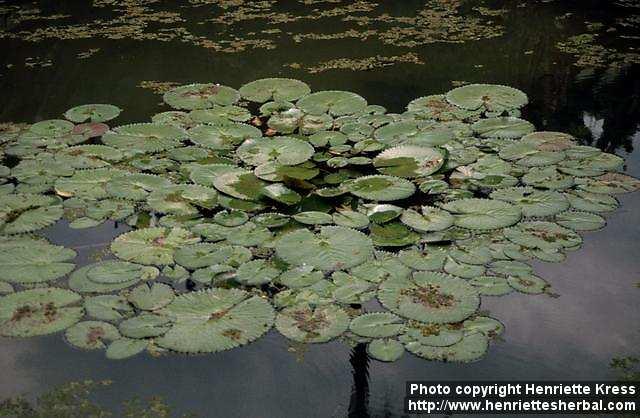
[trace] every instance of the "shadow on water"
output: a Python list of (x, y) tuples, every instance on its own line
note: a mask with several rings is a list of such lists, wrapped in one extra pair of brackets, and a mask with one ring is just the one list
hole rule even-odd
[(349, 406), (348, 410), (349, 418), (370, 418), (368, 405), (369, 395), (369, 373), (368, 369), (370, 360), (366, 350), (366, 344), (359, 343), (352, 350), (349, 361), (352, 368), (353, 381)]

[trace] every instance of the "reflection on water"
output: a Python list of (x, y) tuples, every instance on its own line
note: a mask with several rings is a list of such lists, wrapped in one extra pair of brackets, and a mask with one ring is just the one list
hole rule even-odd
[[(612, 356), (636, 355), (640, 337), (638, 327), (638, 280), (640, 252), (640, 195), (621, 196), (622, 208), (607, 217), (607, 229), (586, 236), (584, 248), (570, 254), (562, 264), (537, 263), (536, 272), (549, 280), (560, 297), (509, 295), (498, 303), (484, 297), (482, 308), (505, 321), (506, 333), (481, 362), (465, 365), (426, 362), (407, 354), (393, 365), (368, 360), (364, 344), (350, 349), (338, 342), (308, 348), (299, 360), (275, 331), (244, 348), (208, 356), (139, 357), (119, 362), (107, 361), (102, 353), (82, 352), (68, 347), (58, 335), (26, 340), (0, 339), (0, 397), (42, 393), (57, 384), (89, 378), (114, 380), (114, 384), (95, 396), (112, 406), (130, 397), (160, 395), (179, 412), (193, 411), (202, 416), (234, 416), (385, 417), (401, 416), (405, 380), (610, 379), (617, 377), (608, 366)], [(37, 43), (0, 38), (0, 121), (32, 121), (57, 117), (66, 109), (84, 102), (112, 103), (127, 109), (118, 122), (145, 120), (158, 110), (159, 95), (137, 86), (144, 81), (177, 82), (213, 80), (236, 88), (248, 81), (269, 76), (301, 78), (315, 90), (338, 89), (353, 91), (397, 113), (414, 97), (450, 90), (453, 82), (489, 82), (511, 85), (526, 92), (532, 100), (524, 115), (540, 129), (570, 132), (583, 142), (626, 157), (628, 174), (640, 177), (640, 159), (634, 150), (640, 137), (640, 76), (637, 64), (588, 68), (575, 66), (576, 57), (557, 50), (556, 43), (586, 31), (585, 20), (615, 21), (610, 2), (580, 2), (578, 10), (560, 2), (528, 2), (527, 7), (509, 7), (509, 13), (495, 18), (504, 28), (503, 35), (457, 44), (436, 42), (405, 49), (369, 39), (352, 38), (327, 40), (306, 39), (298, 44), (287, 36), (279, 38), (276, 50), (252, 49), (230, 53), (217, 52), (177, 40), (171, 41), (91, 38), (66, 41), (53, 39)], [(69, 236), (61, 223), (47, 231), (53, 242), (79, 250), (78, 265), (88, 264), (100, 249), (125, 229), (109, 224)], [(364, 72), (338, 68), (311, 74), (304, 69), (333, 59), (399, 55), (415, 52), (425, 64), (398, 63)], [(40, 2), (44, 14), (73, 13), (91, 21), (92, 10), (80, 2)], [(287, 31), (306, 33), (331, 31), (321, 19), (279, 25)], [(381, 2), (397, 15), (431, 2)], [(259, 21), (243, 21), (232, 29), (237, 34), (264, 30)], [(12, 32), (21, 26), (9, 14), (0, 12), (0, 27)], [(28, 57), (41, 63), (51, 60), (52, 66), (25, 66)], [(384, 30), (383, 22), (370, 22), (366, 28)], [(607, 38), (606, 25), (598, 36), (603, 43)], [(193, 16), (196, 10), (182, 9), (185, 16)], [(77, 54), (97, 49), (81, 60)], [(624, 9), (627, 15), (638, 13), (638, 9)], [(0, 9), (17, 2), (0, 2)], [(24, 24), (43, 25), (37, 19)], [(302, 68), (284, 65), (301, 62)], [(490, 2), (499, 10), (503, 2)], [(337, 26), (333, 32), (348, 30)], [(617, 43), (608, 40), (609, 49)]]
[(353, 382), (349, 407), (349, 417), (355, 417), (369, 418), (368, 408), (369, 388), (369, 373), (368, 369), (370, 360), (366, 351), (366, 344), (357, 344), (352, 350), (349, 362), (350, 362), (352, 369)]

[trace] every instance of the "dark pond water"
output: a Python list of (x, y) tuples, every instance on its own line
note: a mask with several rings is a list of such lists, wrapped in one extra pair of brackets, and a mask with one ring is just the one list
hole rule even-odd
[[(148, 3), (151, 9), (179, 12), (186, 21), (167, 25), (151, 21), (135, 32), (163, 34), (162, 27), (184, 27), (199, 37), (215, 40), (254, 34), (273, 40), (274, 49), (252, 48), (236, 52), (217, 51), (183, 40), (134, 39), (135, 34), (112, 40), (91, 32), (82, 39), (43, 39), (32, 42), (16, 36), (0, 36), (0, 122), (30, 122), (57, 117), (67, 109), (81, 103), (113, 103), (125, 109), (117, 123), (145, 120), (162, 109), (159, 96), (138, 86), (142, 81), (201, 82), (213, 81), (236, 87), (254, 79), (276, 76), (299, 78), (316, 90), (341, 89), (354, 92), (397, 113), (414, 97), (445, 92), (453, 87), (452, 81), (501, 83), (519, 88), (529, 94), (530, 102), (523, 115), (540, 129), (571, 132), (583, 141), (627, 158), (626, 173), (640, 177), (640, 158), (634, 150), (640, 140), (640, 67), (630, 57), (614, 58), (614, 52), (607, 53), (603, 64), (577, 66), (575, 61), (593, 53), (594, 46), (573, 55), (559, 50), (557, 44), (581, 33), (598, 33), (597, 41), (620, 53), (633, 52), (640, 9), (607, 2), (459, 2), (458, 15), (480, 17), (482, 27), (502, 25), (502, 34), (489, 38), (484, 34), (471, 35), (481, 39), (448, 44), (436, 30), (434, 41), (411, 47), (386, 44), (378, 38), (293, 41), (291, 33), (337, 33), (353, 27), (359, 30), (382, 30), (390, 25), (376, 20), (359, 27), (339, 16), (275, 24), (257, 18), (230, 25), (207, 21), (224, 11), (213, 2), (126, 2), (122, 4)], [(482, 308), (503, 321), (507, 331), (480, 362), (460, 365), (428, 362), (408, 354), (393, 364), (369, 361), (361, 349), (352, 350), (339, 342), (308, 346), (293, 353), (287, 341), (274, 331), (246, 347), (213, 355), (152, 357), (143, 355), (119, 362), (106, 360), (103, 352), (85, 352), (69, 347), (59, 335), (21, 340), (0, 339), (0, 398), (22, 394), (34, 396), (66, 381), (84, 379), (112, 379), (114, 384), (95, 395), (108, 406), (134, 396), (162, 395), (177, 411), (192, 411), (208, 417), (401, 417), (405, 380), (527, 380), (616, 379), (609, 363), (613, 356), (638, 355), (640, 307), (638, 303), (640, 268), (640, 193), (622, 196), (620, 209), (608, 216), (606, 229), (585, 235), (585, 245), (558, 264), (536, 263), (535, 272), (548, 280), (559, 297), (513, 294), (499, 298), (483, 297)], [(108, 7), (92, 9), (90, 1), (24, 3), (0, 1), (4, 34), (112, 19), (124, 13)], [(79, 266), (88, 263), (90, 256), (123, 231), (112, 224), (72, 233), (62, 222), (45, 232), (54, 242), (77, 249)], [(391, 57), (414, 52), (424, 64), (393, 62), (389, 66), (363, 71), (336, 69), (311, 74), (304, 68), (337, 58)], [(357, 16), (376, 16), (386, 11), (393, 16), (409, 16), (431, 3), (447, 2), (383, 1), (373, 9)], [(274, 3), (273, 10), (303, 15), (315, 7), (323, 10), (355, 3), (345, 2), (308, 5), (292, 1)], [(17, 5), (23, 10), (39, 6), (42, 16), (65, 14), (72, 18), (19, 21)], [(479, 6), (506, 10), (497, 17), (479, 15), (473, 8)], [(618, 26), (618, 32), (606, 31), (618, 21), (636, 15), (635, 25)], [(100, 48), (88, 59), (78, 59), (79, 52)], [(275, 35), (260, 33), (274, 26), (283, 32)], [(35, 58), (51, 66), (26, 66)], [(603, 26), (595, 29), (586, 22), (600, 22)], [(292, 68), (289, 63), (299, 63), (303, 68)]]

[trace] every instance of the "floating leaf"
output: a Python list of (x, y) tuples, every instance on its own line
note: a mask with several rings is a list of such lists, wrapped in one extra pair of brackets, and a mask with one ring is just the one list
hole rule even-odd
[(270, 162), (274, 162), (281, 165), (297, 165), (306, 161), (313, 156), (315, 150), (308, 142), (286, 137), (281, 137), (272, 139), (250, 140), (244, 142), (236, 151), (238, 157), (248, 164), (256, 166)]
[(264, 260), (253, 260), (240, 265), (236, 273), (236, 280), (245, 285), (255, 286), (265, 284), (270, 282), (277, 277), (282, 272), (270, 263)]
[(257, 296), (252, 296), (247, 292), (237, 289), (229, 289), (215, 288), (180, 295), (170, 304), (162, 310), (162, 314), (172, 320), (175, 324), (161, 337), (155, 340), (159, 346), (175, 351), (191, 353), (204, 352), (215, 352), (229, 349), (252, 342), (268, 331), (273, 323), (275, 313), (269, 302)]
[(87, 315), (102, 321), (118, 321), (122, 319), (133, 310), (125, 298), (117, 295), (99, 295), (85, 298), (84, 305)]
[(157, 337), (166, 333), (171, 328), (171, 319), (165, 316), (151, 313), (143, 313), (139, 315), (122, 321), (119, 325), (119, 330), (123, 336), (137, 339), (153, 337)]
[(140, 310), (154, 311), (163, 307), (170, 303), (174, 299), (175, 295), (173, 290), (170, 286), (163, 283), (154, 283), (151, 285), (143, 284), (131, 290), (128, 295), (127, 300)]
[(68, 110), (64, 115), (67, 119), (73, 122), (79, 123), (88, 121), (93, 122), (105, 122), (114, 119), (119, 116), (122, 110), (116, 106), (108, 104), (87, 104), (74, 107)]
[(397, 177), (382, 175), (373, 175), (360, 177), (348, 183), (347, 190), (354, 195), (368, 200), (385, 201), (401, 200), (413, 195), (415, 191), (415, 186), (410, 181)]
[(464, 332), (456, 325), (429, 323), (424, 323), (416, 321), (409, 321), (408, 326), (406, 329), (405, 336), (423, 345), (438, 347), (444, 347), (451, 346), (461, 341), (464, 336)]
[(253, 81), (242, 86), (239, 91), (243, 98), (254, 102), (263, 103), (270, 100), (279, 101), (294, 101), (310, 93), (310, 89), (308, 85), (301, 81), (292, 79), (280, 78), (266, 78)]
[(353, 319), (349, 325), (349, 329), (356, 334), (364, 337), (379, 338), (392, 337), (399, 334), (404, 327), (404, 323), (400, 317), (392, 313), (384, 312), (376, 312), (363, 314)]
[(335, 226), (326, 226), (321, 228), (320, 233), (315, 234), (310, 231), (302, 229), (285, 234), (276, 242), (276, 251), (279, 257), (291, 264), (296, 265), (308, 264), (320, 270), (329, 271), (345, 269), (359, 265), (371, 257), (373, 253), (373, 246), (370, 240), (363, 234), (351, 229)]
[(75, 265), (70, 261), (76, 257), (76, 252), (70, 249), (50, 244), (44, 240), (24, 238), (5, 241), (0, 246), (0, 280), (22, 284), (40, 283), (54, 280), (69, 273), (74, 269)]
[(466, 281), (446, 274), (431, 272), (415, 272), (412, 279), (389, 279), (381, 284), (378, 294), (378, 298), (385, 307), (395, 313), (408, 318), (423, 322), (446, 323), (458, 322), (472, 315), (478, 308), (480, 301), (477, 291)]
[(370, 236), (375, 246), (390, 247), (399, 247), (414, 244), (421, 238), (418, 234), (410, 230), (402, 224), (395, 222), (381, 225), (375, 224), (370, 226)]
[(299, 304), (282, 310), (278, 314), (275, 323), (277, 330), (286, 337), (292, 340), (305, 343), (319, 343), (326, 342), (337, 337), (347, 330), (349, 323), (349, 318), (345, 311), (338, 306), (330, 305), (313, 307), (308, 304)]
[(96, 321), (84, 321), (75, 324), (67, 329), (65, 333), (66, 340), (75, 347), (83, 349), (102, 349), (106, 347), (104, 342), (116, 340), (120, 338), (120, 333), (116, 327), (106, 322)]
[(512, 289), (506, 279), (502, 277), (494, 276), (479, 276), (471, 279), (469, 283), (476, 288), (481, 295), (486, 296), (502, 296), (511, 292)]
[(369, 224), (369, 218), (365, 214), (358, 212), (347, 210), (341, 210), (343, 211), (338, 211), (332, 214), (333, 223), (340, 226), (357, 229), (361, 229), (366, 228)]
[(375, 339), (367, 345), (367, 352), (371, 357), (380, 361), (391, 362), (398, 360), (404, 353), (404, 346), (396, 340), (392, 339)]
[(499, 117), (493, 118), (482, 119), (476, 122), (472, 125), (472, 129), (483, 138), (520, 138), (525, 135), (534, 131), (535, 129), (534, 125), (525, 120), (513, 117)]
[(136, 262), (142, 264), (165, 265), (174, 263), (173, 255), (176, 249), (182, 246), (194, 243), (200, 240), (194, 237), (190, 232), (181, 228), (174, 228), (172, 229), (157, 227), (137, 230), (118, 236), (111, 245), (111, 250), (117, 257), (127, 261)]
[(206, 84), (191, 84), (177, 87), (163, 94), (163, 100), (172, 107), (176, 109), (189, 109), (187, 110), (211, 108), (215, 105), (231, 105), (239, 100), (240, 94), (235, 89), (217, 84), (208, 83)]
[(382, 152), (374, 159), (373, 164), (381, 173), (400, 177), (411, 178), (427, 176), (438, 171), (444, 163), (445, 159), (444, 155), (439, 151), (433, 148), (409, 145), (403, 145), (388, 149)]
[(400, 221), (411, 228), (421, 232), (428, 232), (439, 231), (449, 228), (454, 222), (454, 218), (450, 213), (440, 209), (426, 206), (422, 206), (422, 214), (410, 209), (405, 210), (402, 214)]
[(490, 198), (512, 203), (519, 207), (522, 211), (523, 216), (528, 217), (542, 217), (555, 215), (568, 209), (570, 204), (566, 197), (561, 193), (554, 191), (540, 191), (530, 187), (514, 187), (497, 190), (491, 193)]
[(84, 308), (67, 306), (81, 301), (81, 296), (69, 290), (50, 287), (46, 287), (16, 292), (0, 298), (0, 335), (14, 337), (27, 337), (58, 332), (65, 329), (79, 321), (84, 314)]
[(113, 360), (118, 360), (131, 357), (145, 350), (149, 345), (148, 341), (125, 338), (120, 338), (110, 343), (106, 350), (106, 358)]
[(354, 93), (343, 91), (322, 91), (310, 94), (304, 97), (297, 102), (297, 106), (306, 113), (317, 115), (328, 113), (334, 116), (340, 116), (354, 114), (364, 109), (367, 104), (366, 100), (360, 96)]
[(507, 278), (509, 285), (519, 292), (530, 294), (540, 294), (544, 292), (548, 286), (547, 282), (540, 278), (534, 275), (530, 274), (529, 275), (511, 276)]
[(474, 110), (482, 108), (492, 112), (502, 112), (522, 107), (528, 103), (528, 99), (525, 93), (512, 87), (490, 84), (469, 84), (449, 91), (446, 95), (446, 100), (455, 105), (461, 108), (469, 110)]
[(465, 337), (457, 343), (446, 347), (438, 347), (423, 345), (418, 342), (412, 341), (405, 343), (405, 348), (410, 352), (420, 357), (430, 360), (436, 360), (448, 362), (462, 362), (464, 363), (476, 361), (482, 357), (486, 352), (488, 348), (488, 339), (483, 333), (475, 333)]
[(502, 201), (486, 199), (478, 199), (472, 198), (453, 201), (442, 205), (443, 209), (454, 215), (454, 225), (465, 228), (482, 230), (495, 229), (512, 225), (516, 223), (520, 220), (522, 212), (518, 207)]
[(603, 228), (606, 224), (605, 219), (601, 216), (593, 213), (576, 211), (569, 211), (556, 215), (555, 222), (562, 226), (578, 231), (594, 231)]
[(333, 223), (333, 219), (332, 215), (323, 212), (315, 211), (304, 211), (306, 212), (301, 212), (292, 216), (296, 221), (305, 224), (314, 225), (331, 224)]

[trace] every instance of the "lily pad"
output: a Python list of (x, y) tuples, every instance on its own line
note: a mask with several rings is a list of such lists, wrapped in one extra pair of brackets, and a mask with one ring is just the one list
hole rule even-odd
[(172, 107), (176, 109), (189, 109), (187, 110), (211, 108), (215, 105), (231, 105), (238, 101), (240, 97), (239, 92), (235, 89), (217, 84), (208, 83), (204, 84), (191, 84), (177, 87), (167, 92), (163, 95), (163, 100)]
[(392, 337), (399, 334), (404, 327), (404, 323), (400, 317), (392, 313), (384, 312), (375, 312), (363, 314), (353, 319), (349, 325), (349, 329), (356, 334), (364, 337), (375, 338), (379, 338)]
[(169, 285), (162, 283), (153, 283), (152, 285), (144, 284), (138, 286), (130, 291), (127, 298), (129, 302), (133, 304), (137, 308), (141, 310), (154, 311), (163, 307), (170, 303), (175, 297), (174, 291)]
[(292, 340), (305, 343), (319, 343), (326, 342), (339, 336), (349, 327), (349, 318), (346, 312), (342, 308), (332, 305), (328, 305), (313, 307), (308, 304), (299, 304), (282, 310), (278, 314), (275, 323), (277, 330), (286, 337)]
[(298, 266), (308, 264), (320, 270), (327, 271), (346, 269), (357, 266), (373, 256), (373, 245), (370, 239), (360, 232), (347, 228), (336, 226), (325, 226), (320, 228), (320, 233), (316, 234), (305, 229), (297, 230), (283, 235), (276, 243), (275, 249), (279, 257), (290, 264)]
[(469, 84), (449, 91), (446, 95), (447, 101), (461, 108), (469, 110), (483, 109), (492, 112), (502, 112), (520, 108), (528, 103), (528, 98), (526, 94), (519, 90), (508, 86), (489, 84)]
[(367, 352), (371, 357), (384, 362), (392, 362), (398, 360), (404, 353), (404, 346), (399, 341), (392, 339), (375, 339), (367, 345)]
[(308, 85), (301, 81), (293, 79), (281, 78), (266, 78), (253, 81), (242, 86), (239, 91), (243, 98), (254, 102), (263, 103), (270, 100), (279, 101), (294, 101), (310, 93), (310, 89)]
[(71, 272), (75, 266), (72, 261), (76, 256), (76, 252), (67, 248), (50, 244), (46, 241), (40, 239), (21, 238), (5, 241), (0, 246), (0, 280), (13, 283), (26, 284), (40, 283), (55, 280)]
[(65, 112), (64, 116), (69, 120), (76, 123), (87, 122), (85, 121), (96, 122), (105, 122), (114, 119), (119, 116), (122, 110), (116, 106), (108, 104), (87, 104), (74, 107)]
[(171, 350), (188, 353), (209, 352), (216, 352), (230, 349), (254, 341), (268, 331), (273, 324), (275, 313), (268, 301), (238, 289), (229, 289), (215, 288), (180, 295), (160, 312), (175, 323), (164, 335), (156, 339), (156, 343), (160, 346)]
[(360, 96), (354, 93), (343, 91), (322, 91), (310, 94), (304, 97), (297, 102), (297, 106), (306, 113), (314, 115), (319, 115), (324, 113), (328, 113), (334, 116), (350, 115), (359, 112), (365, 108), (367, 104), (366, 100)]
[(606, 224), (606, 220), (601, 216), (594, 213), (575, 211), (567, 211), (555, 216), (555, 222), (562, 226), (578, 231), (594, 231), (603, 228)]
[(410, 145), (403, 145), (388, 149), (378, 154), (372, 163), (381, 173), (400, 177), (411, 178), (427, 176), (432, 174), (439, 170), (445, 162), (445, 157), (441, 152), (434, 148)]
[(472, 315), (478, 308), (480, 301), (477, 291), (467, 281), (445, 274), (433, 272), (416, 272), (411, 279), (389, 279), (381, 284), (378, 294), (379, 301), (388, 309), (401, 316), (423, 322), (444, 323), (451, 323), (460, 321)]
[(120, 338), (120, 333), (116, 327), (106, 322), (96, 321), (84, 321), (75, 324), (66, 330), (65, 335), (67, 341), (75, 347), (88, 350), (93, 349), (102, 349), (106, 348), (105, 341), (112, 341)]
[(468, 229), (487, 230), (506, 227), (514, 224), (518, 222), (522, 216), (522, 212), (520, 208), (509, 203), (496, 200), (469, 198), (450, 202), (442, 205), (442, 209), (446, 210), (452, 214), (454, 218), (454, 225)]
[(404, 199), (414, 194), (415, 190), (415, 185), (409, 181), (401, 178), (384, 175), (373, 175), (360, 177), (348, 183), (347, 190), (354, 195), (368, 200), (385, 201), (391, 201)]
[(81, 300), (81, 296), (73, 291), (50, 287), (46, 287), (16, 292), (0, 298), (0, 335), (14, 337), (26, 337), (49, 334), (64, 330), (80, 320), (84, 314), (84, 309), (73, 305)]
[(123, 234), (117, 237), (111, 245), (112, 252), (119, 258), (128, 261), (149, 265), (160, 265), (173, 264), (174, 260), (173, 256), (176, 249), (182, 246), (198, 242), (199, 238), (194, 237), (189, 231), (181, 228), (168, 229), (170, 228), (155, 227), (142, 229)]

